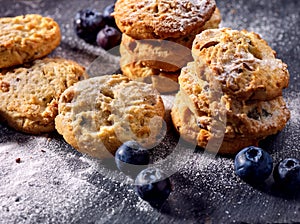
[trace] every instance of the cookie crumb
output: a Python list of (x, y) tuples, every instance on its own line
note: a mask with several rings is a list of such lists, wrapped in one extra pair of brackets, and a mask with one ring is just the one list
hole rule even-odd
[(41, 152), (45, 153), (46, 151), (42, 149), (41, 148)]
[(20, 158), (16, 158), (15, 162), (16, 160), (16, 163), (21, 163), (21, 159)]

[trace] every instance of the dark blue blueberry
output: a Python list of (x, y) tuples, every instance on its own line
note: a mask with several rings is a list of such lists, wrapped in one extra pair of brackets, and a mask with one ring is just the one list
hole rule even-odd
[(141, 171), (136, 178), (135, 183), (135, 190), (138, 196), (147, 202), (154, 207), (158, 208), (162, 206), (162, 204), (166, 201), (170, 194), (172, 190), (172, 185), (170, 180), (164, 172), (157, 168), (151, 167)]
[(270, 175), (272, 173), (273, 165), (273, 161), (271, 157), (267, 152), (262, 149), (258, 147), (251, 146), (245, 148), (238, 153), (235, 158), (234, 164), (235, 168), (235, 173), (242, 179), (247, 182), (255, 184), (256, 183), (260, 183), (267, 179)]
[(83, 39), (87, 42), (92, 44), (95, 43), (98, 32), (105, 26), (105, 21), (103, 16), (102, 13), (98, 12), (97, 10), (91, 9), (87, 8), (89, 9), (83, 9), (77, 12), (74, 19), (74, 25), (75, 31), (78, 36), (79, 37)]
[(115, 161), (118, 168), (121, 171), (125, 174), (133, 178), (135, 178), (139, 172), (147, 167), (147, 166), (150, 162), (150, 156), (148, 150), (144, 148), (138, 143), (135, 141), (127, 141), (120, 146), (116, 152), (115, 157)]
[(97, 35), (96, 41), (98, 46), (102, 47), (103, 49), (107, 50), (119, 45), (121, 41), (121, 32), (116, 29), (116, 28), (108, 26), (105, 26), (102, 30), (101, 29)]
[(290, 190), (296, 191), (300, 191), (300, 162), (298, 159), (294, 158), (286, 158), (278, 163), (275, 167), (273, 172), (273, 176), (276, 183), (280, 186)]

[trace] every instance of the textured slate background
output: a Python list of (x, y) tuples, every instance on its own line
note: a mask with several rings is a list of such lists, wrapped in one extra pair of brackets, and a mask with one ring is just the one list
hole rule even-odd
[[(174, 190), (167, 201), (160, 210), (154, 209), (136, 196), (132, 189), (132, 181), (116, 171), (113, 165), (106, 161), (99, 161), (76, 152), (56, 133), (42, 136), (32, 136), (16, 132), (4, 125), (0, 125), (0, 223), (243, 223), (292, 223), (300, 222), (300, 195), (288, 195), (275, 188), (271, 177), (262, 186), (252, 186), (242, 181), (233, 174), (233, 158), (209, 156), (188, 146), (181, 147), (174, 157), (172, 168), (175, 172), (171, 177), (174, 186)], [(277, 135), (268, 138), (261, 144), (272, 156), (275, 162), (288, 156), (300, 157), (299, 143), (300, 129), (299, 59), (300, 53), (300, 20), (299, 16), (300, 0), (271, 0), (267, 1), (253, 0), (218, 0), (217, 4), (221, 11), (223, 18), (222, 27), (231, 27), (235, 29), (246, 29), (257, 32), (277, 51), (277, 56), (288, 64), (291, 77), (290, 87), (283, 92), (291, 112), (291, 119), (284, 130)], [(73, 59), (87, 67), (96, 59), (103, 73), (113, 71), (117, 68), (115, 59), (99, 48), (86, 44), (73, 34), (72, 20), (77, 10), (88, 7), (100, 9), (113, 1), (78, 1), (55, 0), (49, 1), (35, 0), (31, 1), (1, 0), (0, 16), (14, 16), (26, 13), (38, 13), (55, 18), (61, 26), (63, 38), (61, 44), (52, 55)], [(167, 158), (177, 143), (176, 137), (168, 134), (166, 140), (158, 146), (155, 155)], [(21, 164), (15, 162), (15, 158), (21, 158)]]

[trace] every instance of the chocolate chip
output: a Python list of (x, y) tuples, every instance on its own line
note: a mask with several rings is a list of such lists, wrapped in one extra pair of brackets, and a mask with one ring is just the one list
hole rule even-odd
[(215, 46), (220, 43), (217, 41), (210, 41), (212, 42), (208, 42), (203, 45), (200, 49), (200, 51), (204, 49), (204, 48), (208, 48), (214, 46)]
[(16, 158), (15, 162), (16, 160), (16, 163), (21, 163), (21, 159), (20, 158)]

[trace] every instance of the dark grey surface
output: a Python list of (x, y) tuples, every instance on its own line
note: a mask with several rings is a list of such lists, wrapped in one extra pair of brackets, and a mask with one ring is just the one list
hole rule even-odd
[[(271, 178), (263, 185), (254, 187), (244, 182), (235, 176), (233, 169), (233, 158), (211, 157), (187, 147), (176, 154), (173, 166), (177, 171), (171, 178), (174, 185), (174, 190), (161, 210), (154, 209), (136, 196), (132, 189), (131, 181), (120, 174), (110, 165), (77, 153), (56, 133), (45, 136), (31, 136), (16, 132), (4, 125), (0, 125), (0, 223), (193, 223), (292, 223), (300, 222), (300, 200), (298, 195), (288, 195), (276, 189)], [(291, 112), (291, 118), (285, 129), (277, 135), (268, 138), (261, 144), (272, 156), (275, 162), (288, 156), (300, 157), (299, 143), (300, 131), (300, 95), (299, 91), (300, 21), (299, 14), (300, 0), (271, 0), (267, 1), (255, 0), (218, 0), (217, 4), (221, 11), (223, 18), (222, 27), (231, 27), (235, 29), (247, 29), (259, 33), (277, 52), (277, 56), (288, 64), (291, 77), (290, 87), (283, 92)], [(100, 55), (99, 61), (107, 64), (108, 55), (102, 50), (86, 44), (75, 36), (72, 29), (72, 19), (77, 10), (87, 7), (94, 7), (100, 10), (112, 1), (60, 1), (56, 0), (50, 1), (35, 0), (31, 1), (15, 1), (1, 0), (0, 16), (12, 16), (28, 13), (37, 13), (52, 17), (60, 23), (63, 37), (61, 45), (52, 55), (61, 56), (75, 60), (87, 67)], [(176, 138), (168, 135), (167, 141), (158, 146), (161, 155), (168, 154), (176, 144)], [(21, 158), (20, 165), (15, 162), (15, 158)], [(103, 70), (108, 66), (102, 66)]]

